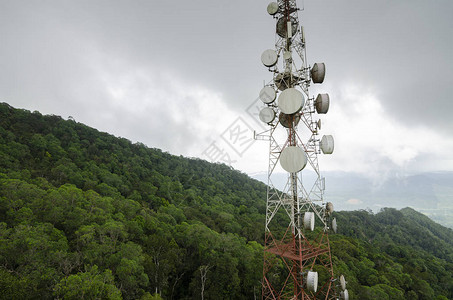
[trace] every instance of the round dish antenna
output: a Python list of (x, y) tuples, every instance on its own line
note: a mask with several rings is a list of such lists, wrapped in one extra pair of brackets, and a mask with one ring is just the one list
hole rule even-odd
[(267, 8), (267, 12), (271, 15), (273, 16), (274, 15), (277, 13), (279, 8), (278, 3), (274, 2), (272, 2), (268, 4)]
[(290, 173), (296, 173), (302, 170), (305, 166), (307, 162), (307, 158), (306, 154), (300, 147), (294, 146), (288, 146), (281, 152), (280, 159), (280, 164), (284, 170)]
[(316, 110), (318, 114), (326, 114), (328, 111), (329, 110), (330, 98), (328, 94), (318, 94), (314, 104), (315, 104)]
[(327, 202), (326, 207), (326, 211), (329, 215), (333, 213), (334, 209), (334, 207), (332, 203), (331, 202)]
[(308, 271), (307, 278), (307, 286), (308, 290), (309, 290), (315, 293), (317, 292), (318, 282), (318, 273), (316, 272)]
[(305, 229), (313, 231), (314, 229), (315, 221), (315, 217), (314, 212), (305, 212), (304, 217), (304, 227)]
[(325, 64), (323, 63), (315, 63), (310, 72), (311, 74), (312, 79), (313, 83), (323, 83), (325, 76), (325, 70), (326, 72)]
[(304, 96), (301, 92), (294, 88), (290, 88), (286, 89), (279, 95), (278, 100), (278, 106), (283, 113), (288, 114), (293, 114), (298, 112), (303, 106), (305, 102)]
[(276, 98), (276, 93), (274, 89), (270, 86), (265, 86), (260, 92), (259, 97), (262, 102), (266, 104), (269, 104), (273, 102)]
[(261, 121), (268, 124), (272, 122), (275, 118), (275, 113), (273, 109), (269, 107), (262, 108), (259, 114), (259, 117)]
[(292, 128), (298, 125), (298, 124), (300, 120), (300, 115), (298, 114), (293, 114), (289, 115), (282, 113), (280, 113), (279, 116), (279, 120), (280, 124), (286, 128)]
[(320, 145), (320, 147), (323, 153), (326, 154), (332, 154), (334, 149), (334, 140), (332, 135), (324, 135), (321, 140)]
[[(281, 17), (277, 22), (276, 28), (276, 32), (280, 37), (285, 38), (287, 37), (287, 33), (291, 33), (291, 36), (288, 37), (290, 37), (296, 33), (298, 29), (298, 25), (297, 21), (294, 17), (290, 17), (288, 21), (286, 17)], [(290, 28), (290, 32), (288, 32), (288, 28)], [(288, 26), (289, 21), (290, 22), (290, 26)]]
[(292, 58), (292, 56), (291, 51), (284, 51), (283, 54), (283, 58), (286, 60), (288, 60)]
[(346, 283), (344, 275), (341, 275), (339, 279), (340, 279), (341, 290), (342, 288), (343, 292), (346, 288)]
[(262, 53), (261, 58), (262, 63), (267, 67), (271, 67), (275, 65), (277, 63), (278, 57), (276, 50), (268, 49)]

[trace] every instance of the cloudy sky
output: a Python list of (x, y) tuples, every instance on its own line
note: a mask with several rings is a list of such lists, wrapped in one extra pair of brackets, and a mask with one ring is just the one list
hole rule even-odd
[[(260, 61), (261, 52), (275, 45), (275, 21), (266, 12), (267, 0), (215, 0), (173, 1), (139, 0), (132, 1), (104, 0), (0, 0), (0, 102), (6, 102), (14, 107), (69, 117), (100, 130), (179, 155), (232, 162), (233, 167), (249, 174), (267, 170), (267, 142), (252, 140), (253, 130), (262, 131), (262, 127), (253, 116), (258, 94), (264, 83), (271, 81), (271, 75)], [(363, 1), (306, 0), (297, 2), (301, 10), (299, 17), (305, 28), (308, 63), (325, 62), (328, 70), (324, 84), (311, 87), (310, 93), (328, 92), (332, 101), (329, 113), (322, 117), (324, 134), (333, 134), (336, 142), (334, 155), (320, 158), (321, 170), (344, 171), (381, 176), (388, 173), (411, 174), (428, 171), (453, 171), (453, 50), (453, 0), (423, 1), (419, 0)]]

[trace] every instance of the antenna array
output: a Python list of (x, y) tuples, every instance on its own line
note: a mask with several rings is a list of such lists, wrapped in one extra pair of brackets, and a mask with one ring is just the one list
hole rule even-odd
[[(264, 105), (259, 115), (261, 120), (269, 126), (268, 130), (257, 135), (256, 138), (269, 141), (269, 157), (267, 202), (265, 230), (265, 245), (262, 290), (263, 299), (340, 299), (349, 299), (345, 278), (341, 275), (338, 279), (334, 276), (328, 234), (337, 230), (336, 220), (333, 216), (333, 204), (324, 200), (325, 181), (319, 171), (318, 154), (332, 154), (334, 149), (334, 138), (330, 135), (325, 135), (320, 138), (321, 120), (315, 120), (317, 115), (327, 113), (329, 109), (330, 99), (328, 94), (320, 94), (315, 98), (309, 96), (309, 87), (311, 83), (318, 84), (324, 81), (326, 68), (324, 63), (315, 63), (311, 68), (307, 65), (304, 29), (299, 23), (298, 10), (295, 0), (279, 0), (268, 5), (267, 11), (276, 21), (275, 49), (267, 49), (262, 53), (261, 62), (273, 75), (272, 81), (260, 90), (260, 98)], [(282, 192), (273, 185), (274, 178), (280, 167), (288, 173), (287, 182)], [(315, 175), (315, 179), (310, 182), (304, 179), (301, 171), (310, 167)], [(280, 229), (282, 223), (287, 225), (285, 232)]]

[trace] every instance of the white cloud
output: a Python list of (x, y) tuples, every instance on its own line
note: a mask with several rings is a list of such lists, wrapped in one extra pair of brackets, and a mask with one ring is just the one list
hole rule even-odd
[(177, 73), (170, 70), (161, 70), (157, 73), (152, 66), (137, 66), (129, 61), (121, 61), (117, 58), (93, 56), (92, 67), (93, 76), (97, 82), (98, 97), (82, 97), (90, 100), (84, 105), (93, 107), (81, 121), (101, 130), (147, 144), (150, 147), (160, 148), (174, 154), (190, 156), (199, 156), (210, 140), (216, 139), (235, 117), (236, 113), (232, 111), (221, 94), (210, 90), (204, 86), (179, 78)]
[[(434, 164), (430, 170), (435, 170), (442, 165), (446, 168), (452, 168), (450, 149), (453, 145), (453, 141), (445, 138), (434, 130), (424, 125), (410, 127), (401, 123), (385, 111), (377, 94), (373, 89), (350, 83), (344, 83), (337, 85), (343, 88), (330, 87), (331, 107), (328, 114), (322, 118), (324, 122), (323, 134), (333, 133), (336, 142), (334, 154), (330, 157), (321, 157), (322, 166), (329, 170), (339, 170), (363, 173), (378, 180), (384, 178), (388, 172), (409, 172), (419, 169), (422, 164), (429, 170), (429, 164)], [(422, 161), (429, 154), (430, 163)], [(445, 159), (450, 156), (450, 160), (446, 166)]]
[[(155, 15), (155, 4), (112, 1), (109, 9), (92, 2), (30, 3), (9, 1), (0, 12), (0, 33), (7, 39), (0, 51), (0, 64), (4, 67), (0, 79), (0, 97), (11, 105), (50, 114), (69, 116), (92, 127), (177, 154), (197, 156), (239, 116), (259, 131), (259, 126), (244, 113), (246, 108), (258, 93), (262, 79), (268, 81), (271, 76), (258, 60), (261, 52), (274, 44), (275, 23), (265, 10), (266, 4), (233, 1), (227, 4), (204, 1), (194, 10), (192, 4), (161, 2)], [(451, 87), (451, 43), (449, 37), (452, 20), (444, 3), (416, 5), (355, 2), (326, 5), (321, 2), (306, 3), (306, 10), (299, 15), (306, 29), (308, 62), (325, 61), (329, 71), (324, 84), (311, 87), (312, 91), (329, 92), (332, 102), (329, 114), (320, 116), (323, 122), (322, 134), (333, 134), (337, 143), (332, 156), (320, 156), (320, 169), (361, 172), (378, 179), (392, 172), (416, 172), (453, 169), (451, 127), (452, 119), (448, 117), (452, 103), (448, 98)], [(267, 142), (255, 142), (232, 166), (246, 172), (267, 171), (268, 149)], [(426, 43), (413, 47), (420, 35), (407, 31), (418, 25)], [(172, 24), (162, 27), (169, 14), (178, 13)], [(317, 13), (322, 11), (326, 17), (324, 25), (319, 27)], [(384, 11), (389, 22), (383, 24), (376, 11)], [(219, 26), (205, 27), (206, 17)], [(237, 11), (239, 2), (249, 8)], [(215, 15), (220, 7), (227, 14)], [(255, 22), (248, 22), (251, 11)], [(432, 72), (431, 66), (443, 66)], [(231, 19), (231, 12), (240, 13)], [(444, 130), (445, 137), (435, 130)], [(418, 117), (421, 122), (411, 126)], [(380, 51), (383, 45), (390, 51)], [(419, 60), (421, 52), (426, 59)]]

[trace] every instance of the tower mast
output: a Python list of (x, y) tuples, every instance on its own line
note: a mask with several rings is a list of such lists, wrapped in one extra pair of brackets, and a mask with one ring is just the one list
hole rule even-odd
[[(265, 105), (260, 112), (260, 119), (270, 127), (267, 131), (257, 134), (255, 138), (269, 141), (268, 184), (265, 229), (265, 245), (262, 286), (262, 299), (343, 299), (349, 299), (343, 276), (340, 281), (334, 277), (328, 233), (336, 230), (336, 220), (332, 218), (333, 208), (332, 203), (324, 201), (324, 180), (319, 171), (318, 154), (332, 154), (334, 146), (333, 136), (327, 134), (319, 139), (320, 120), (314, 121), (318, 114), (328, 113), (330, 100), (328, 94), (320, 94), (315, 98), (309, 96), (309, 87), (312, 82), (316, 84), (323, 82), (325, 74), (325, 63), (315, 63), (311, 69), (307, 64), (304, 31), (299, 22), (296, 0), (279, 0), (268, 5), (267, 11), (276, 21), (276, 34), (275, 49), (265, 50), (260, 59), (273, 75), (272, 81), (261, 89), (260, 98)], [(282, 191), (274, 187), (274, 178), (281, 169), (287, 172), (287, 182)], [(312, 173), (308, 171), (302, 169), (311, 169)], [(315, 231), (315, 222), (318, 227)]]

